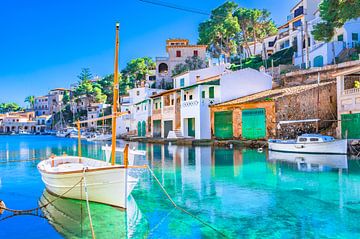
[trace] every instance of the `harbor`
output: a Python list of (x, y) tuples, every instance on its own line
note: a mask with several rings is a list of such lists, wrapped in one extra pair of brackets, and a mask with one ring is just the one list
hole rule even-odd
[[(307, 154), (301, 163), (301, 157), (289, 155), (287, 159), (280, 155), (271, 155), (266, 149), (262, 152), (246, 148), (238, 149), (160, 145), (131, 142), (129, 147), (147, 151), (146, 157), (136, 156), (135, 165), (148, 164), (176, 203), (202, 219), (230, 238), (258, 236), (265, 237), (281, 236), (292, 237), (356, 237), (360, 235), (360, 230), (358, 225), (360, 205), (358, 201), (360, 196), (357, 189), (360, 178), (360, 170), (359, 159), (342, 155), (320, 157)], [(96, 203), (90, 203), (95, 234), (99, 238), (189, 238), (210, 237), (221, 238), (219, 234), (190, 216), (174, 208), (159, 186), (148, 171), (136, 169), (133, 173), (139, 175), (139, 181), (129, 198), (129, 207), (127, 211)], [(77, 155), (77, 139), (50, 136), (0, 136), (1, 176), (1, 198), (8, 207), (20, 209), (34, 208), (53, 196), (46, 192), (36, 167), (40, 158), (49, 158), (52, 152), (57, 155)], [(59, 238), (92, 238), (85, 202), (68, 199), (60, 199), (37, 215), (19, 215), (8, 218), (10, 213), (4, 212), (0, 216), (0, 236), (5, 239), (9, 234), (19, 238), (40, 238), (44, 237)], [(82, 147), (83, 156), (105, 160), (105, 155), (101, 148), (105, 143), (83, 142)], [(121, 141), (118, 146), (124, 147), (127, 142)], [(22, 231), (18, 230), (19, 222), (22, 226)], [(238, 195), (233, 198), (228, 195)]]
[[(360, 1), (320, 0), (295, 0), (271, 3), (227, 1), (185, 2), (179, 4), (155, 0), (103, 3), (79, 1), (70, 5), (59, 1), (54, 12), (48, 3), (4, 3), (4, 32), (9, 36), (3, 39), (0, 78), (0, 223), (0, 238), (92, 238), (360, 238), (360, 37)], [(15, 36), (13, 29), (18, 29), (22, 37)]]

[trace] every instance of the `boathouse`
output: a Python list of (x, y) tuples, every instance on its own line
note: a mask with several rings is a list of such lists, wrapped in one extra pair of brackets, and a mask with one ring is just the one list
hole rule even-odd
[(315, 130), (316, 126), (302, 123), (283, 127), (279, 124), (281, 121), (314, 119), (320, 119), (319, 129), (331, 129), (336, 121), (336, 85), (334, 81), (314, 84), (281, 88), (268, 90), (210, 106), (211, 135), (213, 139), (232, 139), (255, 140), (272, 138), (277, 137), (292, 137), (298, 133), (304, 131), (310, 132)]
[(359, 65), (337, 72), (333, 76), (337, 78), (337, 86), (338, 118), (339, 119), (338, 124), (337, 136), (339, 137), (353, 139), (360, 139), (360, 79), (360, 63)]

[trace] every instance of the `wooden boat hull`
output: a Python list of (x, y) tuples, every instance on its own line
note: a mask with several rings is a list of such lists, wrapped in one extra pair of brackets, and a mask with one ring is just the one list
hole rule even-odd
[(283, 152), (302, 153), (325, 154), (347, 154), (347, 140), (337, 140), (330, 142), (308, 143), (289, 143), (273, 142), (269, 141), (268, 144), (269, 150)]
[[(127, 169), (119, 165), (114, 165), (116, 166), (96, 167), (87, 169), (85, 173), (89, 201), (106, 204), (117, 207), (125, 208), (127, 207), (126, 202), (128, 197), (138, 181), (137, 179), (127, 175)], [(43, 181), (48, 191), (56, 195), (63, 195), (66, 191), (71, 190), (65, 194), (64, 197), (82, 200), (86, 200), (84, 180), (81, 184), (76, 185), (82, 178), (84, 175), (82, 169), (63, 172), (55, 172), (44, 170), (43, 164), (47, 163), (48, 165), (52, 160), (59, 161), (60, 157), (43, 161), (38, 166)], [(93, 159), (82, 158), (82, 160), (88, 160), (99, 161)], [(78, 157), (74, 157), (73, 158), (78, 159)], [(106, 162), (101, 162), (102, 164)]]

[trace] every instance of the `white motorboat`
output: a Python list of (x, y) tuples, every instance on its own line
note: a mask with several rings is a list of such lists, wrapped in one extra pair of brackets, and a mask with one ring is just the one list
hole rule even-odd
[(325, 154), (319, 154), (297, 153), (290, 153), (273, 151), (269, 151), (269, 158), (268, 156), (269, 161), (278, 161), (287, 162), (291, 163), (296, 164), (299, 171), (323, 171), (328, 168), (341, 169), (348, 169), (347, 159), (347, 155)]
[[(127, 197), (131, 192), (137, 183), (137, 179), (127, 175), (127, 168), (123, 165), (112, 165), (106, 162), (94, 159), (75, 156), (60, 156), (40, 162), (38, 165), (38, 169), (41, 173), (42, 179), (46, 186), (47, 190), (56, 195), (62, 195), (69, 190), (71, 190), (63, 196), (70, 198), (78, 199), (82, 200), (85, 199), (84, 188), (84, 184), (76, 184), (85, 176), (87, 184), (87, 188), (90, 201), (102, 203), (118, 207), (126, 208), (126, 201)], [(72, 190), (71, 188), (75, 185), (76, 185)]]
[(57, 137), (66, 137), (70, 136), (71, 132), (73, 132), (77, 130), (73, 127), (67, 127), (69, 128), (65, 128), (57, 131), (56, 134)]
[[(88, 193), (88, 200), (101, 203), (115, 206), (125, 208), (127, 207), (127, 198), (136, 184), (138, 180), (128, 175), (128, 150), (124, 150), (124, 165), (116, 165), (116, 153), (114, 149), (116, 148), (116, 118), (128, 114), (128, 112), (122, 113), (116, 111), (118, 102), (118, 58), (119, 36), (119, 24), (116, 24), (116, 31), (114, 83), (113, 111), (111, 115), (105, 116), (99, 118), (76, 122), (78, 133), (78, 156), (68, 156), (54, 157), (38, 163), (38, 169), (46, 186), (47, 190), (59, 196), (83, 200), (84, 199), (85, 188)], [(85, 158), (81, 156), (81, 140), (80, 133), (81, 125), (107, 119), (112, 119), (112, 141), (113, 149), (111, 153), (112, 157), (110, 163), (95, 159)], [(81, 179), (82, 183), (78, 184)], [(129, 149), (127, 144), (126, 149)]]
[(268, 144), (269, 150), (276, 151), (284, 152), (301, 153), (327, 154), (347, 154), (347, 140), (337, 140), (330, 136), (326, 136), (319, 134), (302, 134), (304, 135), (298, 136), (296, 140), (287, 140), (269, 139)]
[(91, 142), (98, 141), (110, 141), (112, 138), (112, 134), (92, 134), (94, 135), (89, 135), (91, 136), (87, 137), (87, 141)]

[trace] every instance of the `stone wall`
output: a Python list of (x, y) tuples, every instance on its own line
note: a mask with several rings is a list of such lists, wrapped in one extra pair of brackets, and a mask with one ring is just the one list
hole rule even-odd
[[(328, 134), (335, 136), (336, 134), (336, 129), (337, 109), (336, 84), (334, 81), (333, 83), (316, 88), (311, 89), (301, 93), (293, 95), (281, 97), (276, 100), (275, 106), (277, 122), (282, 121), (295, 120), (314, 119), (318, 118), (322, 121), (319, 122), (319, 130), (322, 131), (326, 130)], [(317, 125), (316, 123), (300, 123), (296, 124), (282, 125), (280, 130), (278, 130), (278, 136), (284, 138), (293, 138), (297, 135), (303, 133), (315, 133)], [(319, 105), (318, 102), (318, 94), (319, 96)]]
[(259, 102), (239, 104), (237, 105), (210, 107), (211, 133), (213, 139), (214, 137), (214, 112), (225, 111), (233, 111), (232, 117), (233, 121), (233, 135), (234, 139), (242, 139), (242, 110), (247, 109), (264, 108), (266, 113), (266, 126), (267, 130), (266, 135), (266, 139), (270, 138), (274, 138), (276, 135), (276, 124), (275, 105), (273, 101), (267, 101), (263, 102)]

